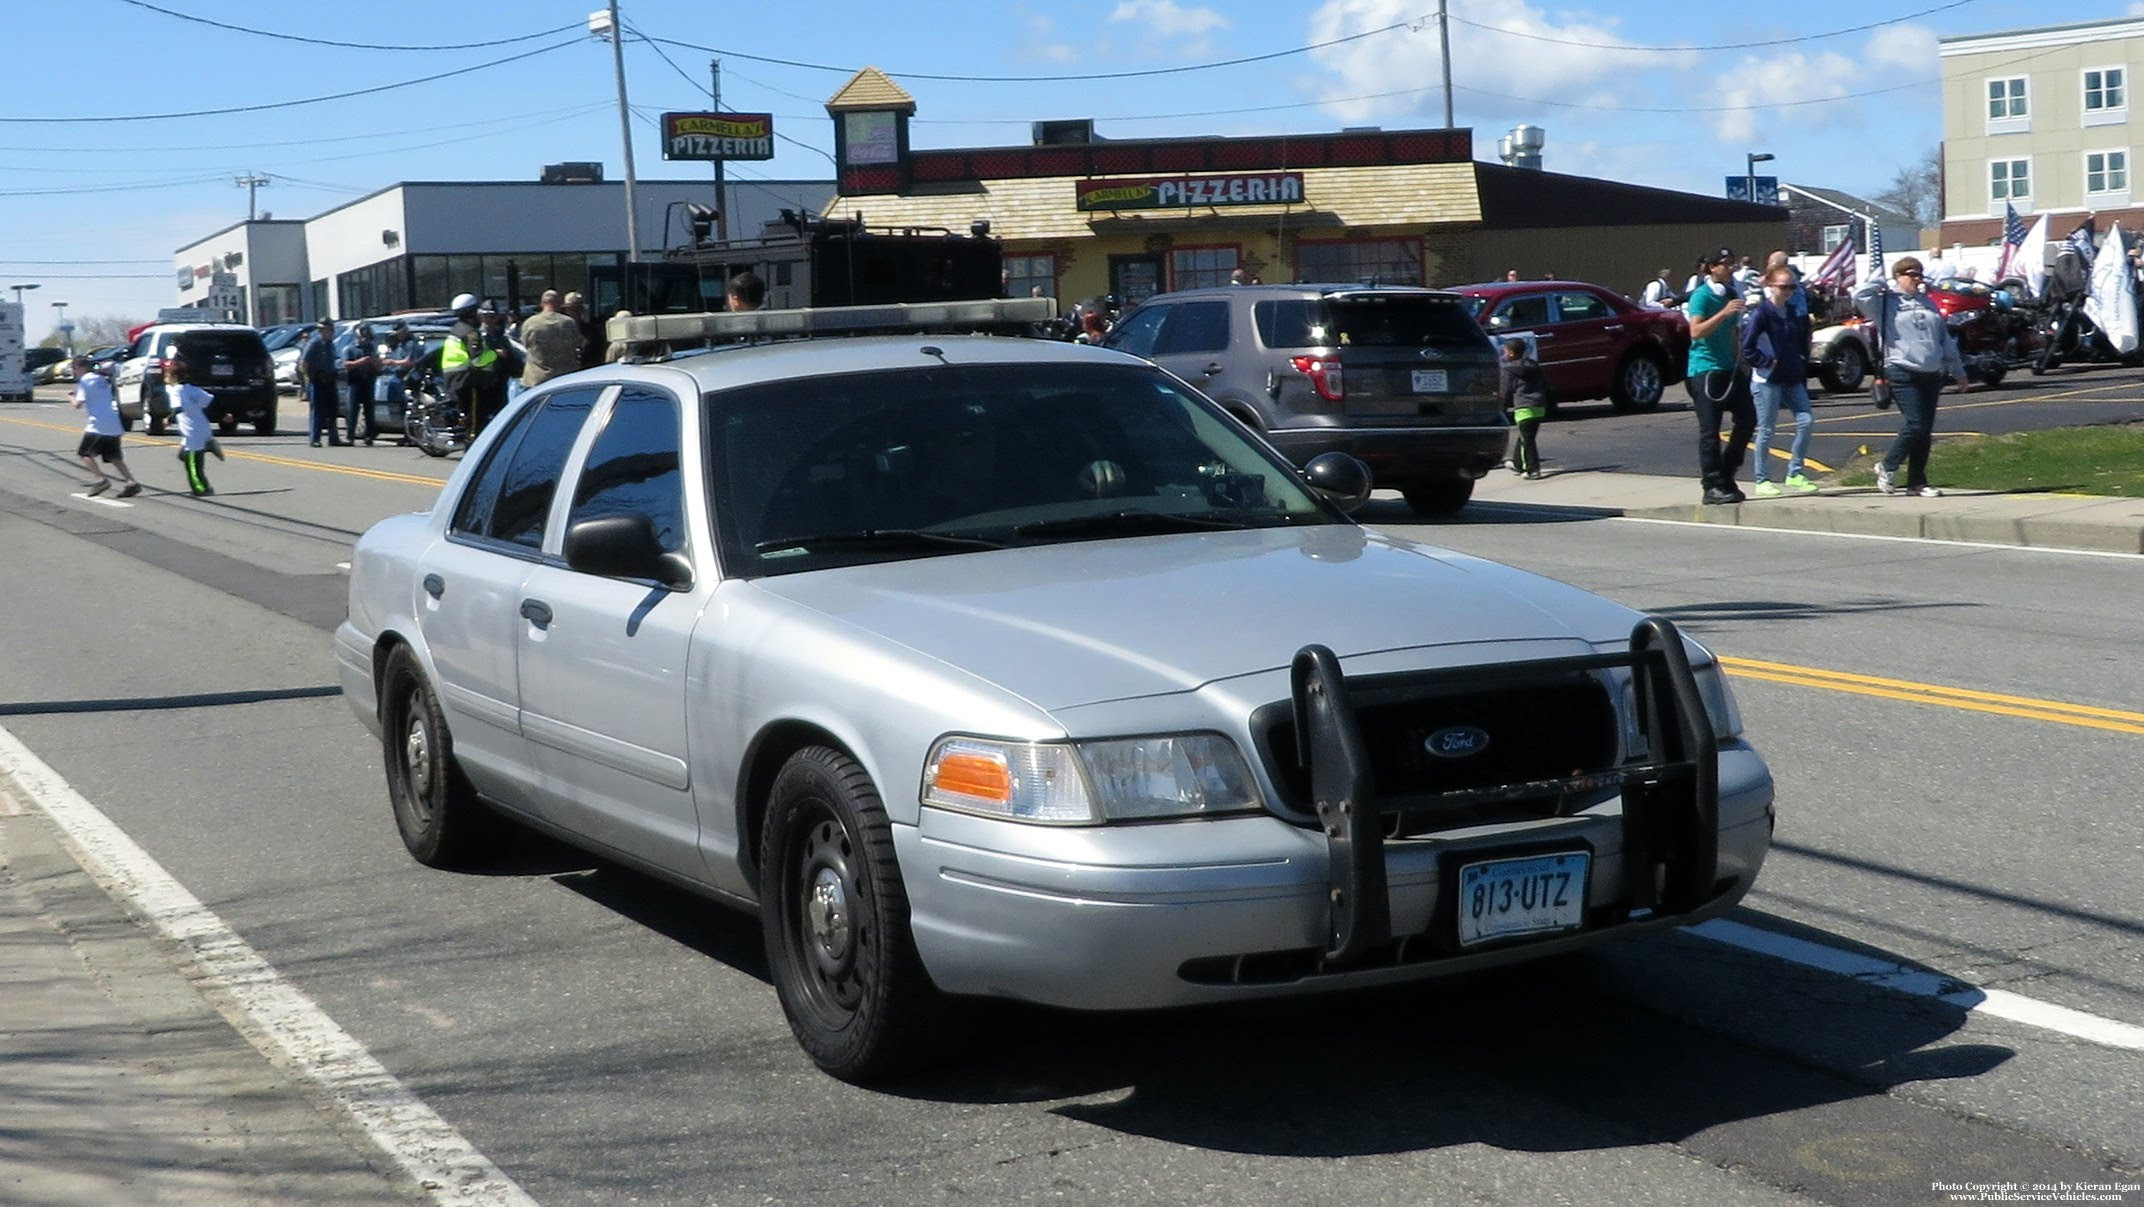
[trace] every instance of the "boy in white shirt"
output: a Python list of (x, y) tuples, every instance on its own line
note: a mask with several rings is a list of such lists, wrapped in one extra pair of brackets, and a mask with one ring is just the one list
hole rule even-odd
[(117, 471), (124, 483), (118, 497), (126, 498), (138, 494), (141, 488), (124, 461), (120, 439), (123, 427), (109, 379), (95, 372), (88, 357), (76, 356), (73, 360), (76, 382), (71, 405), (86, 412), (85, 430), (77, 451), (85, 469), (96, 478), (86, 491), (86, 498), (99, 495), (110, 489), (110, 479), (97, 465), (99, 459)]
[(211, 425), (205, 410), (213, 398), (207, 391), (186, 381), (186, 367), (180, 359), (172, 358), (164, 362), (164, 381), (170, 412), (177, 417), (181, 447), (178, 455), (185, 472), (190, 492), (197, 498), (215, 494), (206, 477), (205, 458), (212, 448)]

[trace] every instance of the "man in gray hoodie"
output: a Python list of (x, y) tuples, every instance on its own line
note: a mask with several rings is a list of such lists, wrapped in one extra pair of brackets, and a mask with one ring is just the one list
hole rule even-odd
[(1927, 470), (1937, 398), (1947, 378), (1955, 380), (1961, 391), (1969, 385), (1958, 349), (1943, 316), (1924, 293), (1924, 268), (1916, 258), (1905, 255), (1892, 264), (1893, 285), (1877, 279), (1864, 284), (1854, 294), (1859, 311), (1874, 324), (1883, 351), (1882, 380), (1891, 387), (1901, 419), (1900, 431), (1875, 468), (1878, 489), (1887, 496), (1902, 493), (1894, 478), (1902, 462), (1907, 473), (1903, 494), (1936, 498), (1942, 492), (1927, 482)]

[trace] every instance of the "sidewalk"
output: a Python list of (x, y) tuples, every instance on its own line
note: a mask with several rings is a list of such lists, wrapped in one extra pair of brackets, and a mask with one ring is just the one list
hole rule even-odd
[(2053, 494), (1950, 490), (1936, 499), (1881, 495), (1872, 487), (1833, 487), (1814, 495), (1749, 500), (1740, 504), (1710, 506), (1699, 503), (1700, 485), (1694, 473), (1687, 478), (1564, 469), (1549, 465), (1542, 480), (1528, 482), (1509, 470), (1497, 470), (1477, 484), (1473, 505), (1542, 507), (1574, 512), (1794, 530), (2144, 554), (2144, 499)]

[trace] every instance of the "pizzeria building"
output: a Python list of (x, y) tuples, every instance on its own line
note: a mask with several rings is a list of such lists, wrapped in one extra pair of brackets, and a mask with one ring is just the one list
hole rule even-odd
[(1455, 285), (1502, 277), (1583, 279), (1635, 294), (1663, 265), (1684, 274), (1702, 250), (1726, 245), (1760, 258), (1784, 242), (1787, 212), (1782, 208), (1473, 160), (1473, 133), (1468, 129), (1346, 130), (1330, 133), (1150, 140), (1101, 138), (1090, 121), (1036, 123), (1030, 146), (917, 150), (908, 140), (915, 99), (876, 68), (864, 68), (826, 103), (835, 125), (837, 195), (823, 213), (877, 227), (987, 230), (1005, 246), (1008, 294), (1080, 299), (1112, 293), (1126, 306), (1154, 292), (1226, 284), (1236, 272), (1267, 282), (1338, 281)]

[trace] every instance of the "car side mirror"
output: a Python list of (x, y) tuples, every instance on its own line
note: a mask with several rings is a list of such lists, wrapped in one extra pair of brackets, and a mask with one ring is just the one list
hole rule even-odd
[(682, 590), (690, 586), (694, 575), (690, 562), (680, 553), (664, 550), (657, 540), (652, 521), (644, 515), (622, 515), (588, 519), (573, 524), (566, 532), (563, 553), (569, 569), (608, 577), (651, 580), (671, 590)]
[(1347, 512), (1355, 511), (1369, 499), (1373, 483), (1371, 471), (1365, 463), (1352, 455), (1336, 451), (1318, 454), (1301, 469), (1304, 480), (1315, 493)]

